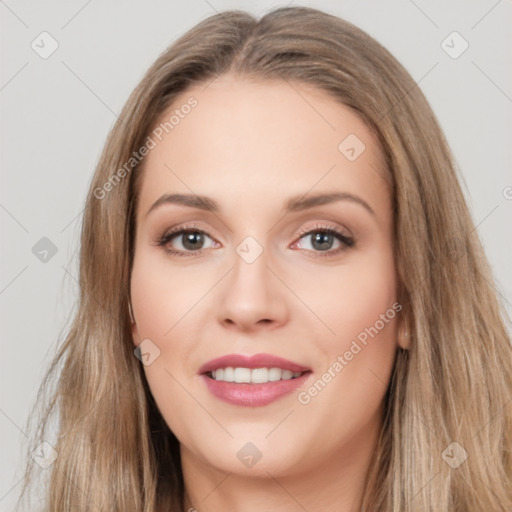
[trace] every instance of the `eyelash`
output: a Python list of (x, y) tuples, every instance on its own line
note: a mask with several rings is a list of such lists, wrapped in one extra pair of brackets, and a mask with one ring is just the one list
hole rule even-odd
[[(298, 234), (299, 240), (308, 235), (319, 233), (327, 234), (335, 236), (343, 245), (339, 248), (335, 250), (323, 251), (313, 251), (306, 249), (308, 251), (317, 253), (315, 257), (329, 257), (340, 253), (350, 248), (355, 246), (355, 240), (352, 238), (329, 226), (317, 225), (312, 228), (304, 229)], [(185, 225), (174, 228), (166, 232), (159, 237), (156, 245), (164, 247), (165, 251), (169, 254), (177, 256), (190, 257), (199, 256), (204, 249), (193, 251), (182, 251), (169, 248), (165, 246), (176, 236), (191, 233), (199, 233), (207, 236), (211, 238), (206, 232), (193, 225)]]

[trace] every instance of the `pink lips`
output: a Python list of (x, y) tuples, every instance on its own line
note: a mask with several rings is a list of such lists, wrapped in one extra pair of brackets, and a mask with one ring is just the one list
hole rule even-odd
[[(199, 372), (209, 391), (216, 397), (230, 404), (248, 407), (257, 407), (269, 404), (283, 396), (292, 392), (302, 386), (311, 373), (310, 369), (288, 360), (268, 354), (258, 354), (251, 356), (245, 356), (237, 354), (231, 354), (214, 359), (201, 366)], [(208, 374), (214, 370), (227, 367), (264, 368), (276, 367), (294, 372), (305, 372), (300, 376), (293, 379), (276, 381), (259, 384), (251, 383), (238, 383), (213, 380)]]

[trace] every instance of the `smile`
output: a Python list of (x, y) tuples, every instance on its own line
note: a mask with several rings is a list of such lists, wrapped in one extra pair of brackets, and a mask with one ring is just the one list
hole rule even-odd
[(213, 396), (225, 402), (235, 405), (247, 407), (258, 407), (267, 405), (300, 388), (312, 372), (309, 368), (279, 357), (267, 354), (260, 354), (249, 356), (237, 354), (233, 354), (217, 358), (203, 365), (199, 370), (200, 375), (205, 383), (208, 390)]
[(257, 368), (253, 369), (241, 367), (229, 367), (220, 369), (218, 369), (208, 373), (211, 378), (218, 381), (241, 383), (263, 383), (294, 379), (301, 376), (303, 372), (294, 372), (276, 367), (268, 368)]

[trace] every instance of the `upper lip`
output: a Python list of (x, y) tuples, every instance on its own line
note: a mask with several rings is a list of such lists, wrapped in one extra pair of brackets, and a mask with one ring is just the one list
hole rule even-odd
[(309, 371), (310, 369), (301, 365), (286, 359), (269, 354), (262, 353), (249, 356), (238, 354), (229, 354), (211, 360), (201, 366), (199, 370), (199, 374), (203, 374), (221, 368), (231, 367), (256, 368), (270, 368), (275, 367), (294, 372), (300, 372)]

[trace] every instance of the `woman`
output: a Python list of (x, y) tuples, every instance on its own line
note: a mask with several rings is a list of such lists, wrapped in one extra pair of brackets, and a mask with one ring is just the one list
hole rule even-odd
[(110, 135), (90, 187), (81, 240), (79, 308), (69, 334), (48, 375), (60, 372), (57, 389), (42, 421), (38, 443), (45, 440), (45, 424), (58, 409), (60, 421), (45, 510), (200, 511), (233, 510), (453, 511), (510, 510), (512, 506), (511, 415), (512, 378), (511, 347), (487, 262), (458, 183), (453, 158), (437, 122), (421, 91), (403, 67), (371, 37), (347, 22), (310, 8), (280, 8), (257, 20), (243, 12), (226, 12), (210, 17), (189, 31), (158, 58), (131, 96)]

